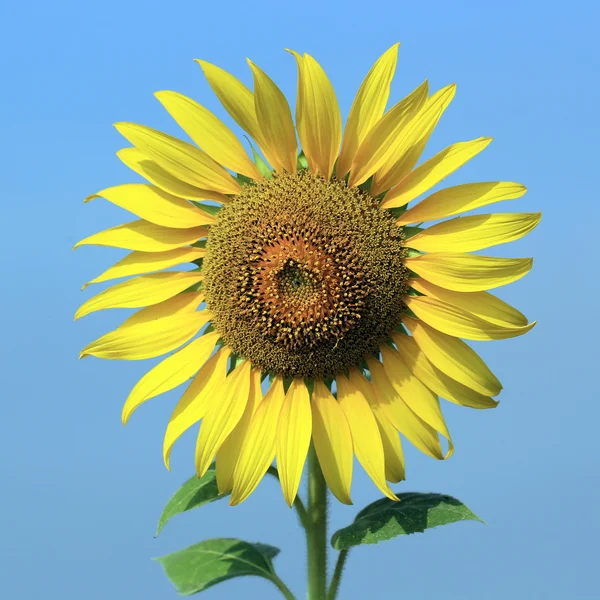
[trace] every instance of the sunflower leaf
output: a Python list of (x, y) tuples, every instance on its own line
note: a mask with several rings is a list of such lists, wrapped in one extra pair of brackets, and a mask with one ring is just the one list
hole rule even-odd
[(272, 563), (273, 558), (279, 553), (279, 549), (262, 543), (251, 543), (236, 539), (224, 538), (217, 538), (203, 541), (182, 550), (157, 558), (162, 565), (166, 574), (181, 595), (190, 595), (203, 591), (216, 584), (236, 577), (247, 576), (259, 576), (271, 581), (277, 580)]
[(157, 530), (155, 537), (159, 535), (166, 523), (174, 516), (220, 499), (224, 498), (230, 494), (219, 495), (217, 487), (215, 466), (213, 464), (209, 469), (204, 476), (199, 479), (194, 475), (184, 483), (175, 493), (168, 502), (160, 516)]
[(484, 522), (460, 501), (450, 496), (436, 493), (402, 493), (397, 495), (401, 502), (395, 502), (386, 498), (377, 501), (369, 505), (359, 512), (352, 524), (335, 532), (332, 537), (331, 544), (335, 549), (340, 550), (363, 544), (374, 544), (401, 535), (416, 533), (442, 525), (467, 520)]

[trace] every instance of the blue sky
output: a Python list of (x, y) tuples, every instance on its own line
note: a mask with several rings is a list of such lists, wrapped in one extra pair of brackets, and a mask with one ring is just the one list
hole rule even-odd
[[(79, 349), (123, 318), (108, 310), (73, 324), (74, 309), (94, 292), (79, 288), (123, 253), (86, 247), (72, 253), (72, 244), (83, 236), (130, 219), (102, 200), (83, 206), (82, 198), (100, 189), (134, 180), (114, 154), (125, 144), (111, 124), (127, 119), (179, 134), (152, 93), (170, 88), (194, 97), (229, 122), (192, 59), (202, 58), (226, 68), (250, 85), (246, 55), (271, 75), (294, 103), (296, 64), (284, 47), (309, 52), (321, 62), (334, 84), (344, 116), (371, 62), (396, 41), (402, 42), (391, 101), (395, 102), (428, 76), (432, 89), (457, 81), (457, 95), (425, 152), (428, 156), (456, 141), (492, 135), (493, 144), (448, 181), (452, 184), (501, 179), (526, 183), (529, 194), (500, 210), (545, 213), (540, 227), (525, 239), (495, 252), (509, 256), (536, 256), (532, 274), (499, 293), (539, 324), (524, 338), (476, 346), (505, 385), (499, 408), (481, 413), (447, 404), (445, 413), (456, 444), (455, 456), (441, 464), (407, 448), (408, 479), (398, 490), (444, 492), (462, 499), (489, 524), (463, 523), (353, 551), (341, 590), (342, 600), (364, 599), (373, 590), (419, 600), (443, 595), (452, 600), (597, 598), (597, 570), (599, 466), (595, 439), (600, 410), (597, 386), (599, 201), (597, 196), (599, 57), (595, 37), (599, 13), (593, 2), (456, 2), (403, 3), (375, 0), (367, 2), (116, 2), (4, 2), (0, 11), (2, 222), (2, 398), (0, 408), (1, 494), (0, 597), (19, 599), (164, 599), (177, 597), (158, 564), (149, 560), (208, 537), (235, 536), (281, 547), (276, 569), (300, 598), (304, 596), (304, 546), (294, 518), (273, 482), (267, 480), (241, 508), (215, 504), (171, 521), (157, 540), (152, 537), (163, 504), (193, 470), (193, 433), (173, 450), (171, 474), (161, 464), (162, 434), (179, 390), (147, 403), (124, 428), (120, 422), (121, 403), (148, 364), (77, 360)], [(263, 580), (241, 579), (212, 588), (203, 598), (278, 598), (276, 589)], [(348, 524), (359, 507), (378, 498), (376, 489), (358, 468), (352, 493), (357, 508), (333, 505), (332, 528)]]

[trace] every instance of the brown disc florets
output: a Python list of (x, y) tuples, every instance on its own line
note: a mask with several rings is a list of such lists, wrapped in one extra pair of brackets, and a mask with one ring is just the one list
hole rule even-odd
[(379, 209), (375, 200), (362, 190), (348, 188), (343, 182), (329, 182), (304, 170), (297, 174), (283, 173), (247, 187), (220, 211), (217, 224), (210, 229), (203, 268), (205, 279), (207, 308), (214, 314), (213, 325), (233, 351), (246, 358), (266, 372), (304, 378), (331, 377), (356, 365), (377, 350), (399, 323), (404, 305), (402, 299), (407, 290), (408, 271), (404, 266), (405, 250), (401, 231), (390, 214)]

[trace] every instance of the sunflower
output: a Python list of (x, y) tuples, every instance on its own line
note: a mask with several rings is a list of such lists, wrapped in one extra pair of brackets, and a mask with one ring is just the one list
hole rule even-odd
[(144, 402), (189, 381), (168, 422), (163, 445), (166, 468), (175, 440), (200, 421), (195, 457), (196, 473), (201, 477), (215, 460), (219, 492), (231, 492), (231, 504), (237, 505), (251, 494), (276, 458), (284, 499), (294, 503), (311, 440), (330, 491), (343, 503), (349, 503), (354, 455), (384, 496), (396, 499), (388, 483), (405, 479), (405, 467), (400, 434), (428, 456), (443, 460), (453, 453), (453, 442), (441, 412), (439, 398), (476, 409), (494, 408), (502, 385), (464, 339), (484, 341), (520, 336), (534, 327), (523, 314), (487, 291), (522, 278), (533, 267), (531, 258), (500, 258), (470, 253), (521, 238), (538, 225), (540, 214), (496, 213), (445, 219), (486, 205), (523, 196), (526, 187), (512, 182), (471, 183), (437, 190), (407, 210), (408, 203), (419, 198), (485, 148), (490, 137), (455, 143), (416, 166), (431, 134), (456, 93), (452, 84), (430, 95), (427, 80), (386, 112), (399, 44), (381, 55), (365, 78), (352, 105), (344, 131), (334, 90), (321, 66), (311, 55), (292, 52), (299, 70), (295, 125), (285, 96), (265, 72), (248, 60), (254, 79), (254, 92), (220, 67), (198, 60), (211, 88), (234, 121), (251, 136), (252, 160), (232, 131), (203, 106), (177, 92), (161, 91), (155, 95), (195, 145), (142, 125), (121, 122), (114, 126), (132, 144), (117, 154), (126, 165), (149, 182), (111, 186), (86, 199), (100, 197), (134, 214), (139, 219), (89, 236), (76, 245), (101, 245), (132, 251), (90, 284), (133, 276), (84, 302), (75, 318), (108, 308), (140, 308), (117, 328), (89, 344), (80, 355), (135, 361), (169, 354), (141, 378), (124, 402), (123, 423)]

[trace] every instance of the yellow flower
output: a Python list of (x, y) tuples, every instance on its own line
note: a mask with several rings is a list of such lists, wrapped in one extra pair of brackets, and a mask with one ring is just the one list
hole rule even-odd
[[(533, 266), (530, 258), (498, 258), (468, 253), (522, 238), (539, 223), (540, 214), (500, 213), (453, 218), (424, 229), (417, 225), (524, 195), (526, 187), (512, 182), (471, 183), (435, 191), (407, 210), (407, 204), (423, 195), (490, 144), (490, 137), (453, 144), (415, 168), (431, 133), (456, 92), (452, 84), (430, 95), (427, 81), (385, 112), (399, 47), (395, 44), (376, 61), (357, 93), (344, 130), (334, 90), (320, 65), (310, 55), (293, 52), (299, 72), (295, 127), (286, 98), (271, 79), (253, 63), (254, 92), (217, 66), (198, 60), (214, 92), (233, 119), (251, 136), (267, 162), (256, 151), (252, 161), (235, 135), (207, 109), (187, 97), (166, 90), (155, 96), (197, 146), (141, 125), (118, 122), (117, 129), (133, 145), (117, 153), (122, 161), (150, 183), (118, 185), (93, 194), (134, 213), (139, 219), (90, 236), (79, 242), (128, 249), (131, 253), (89, 283), (133, 276), (84, 302), (75, 318), (106, 308), (141, 308), (119, 327), (88, 345), (81, 353), (109, 359), (138, 360), (172, 353), (148, 372), (131, 391), (123, 410), (124, 423), (141, 403), (191, 380), (168, 422), (163, 453), (167, 468), (172, 445), (184, 432), (201, 421), (196, 448), (196, 470), (200, 477), (215, 459), (220, 493), (231, 491), (232, 505), (247, 499), (276, 458), (285, 500), (291, 505), (295, 499), (311, 439), (330, 490), (341, 502), (349, 503), (354, 454), (382, 493), (395, 500), (388, 483), (404, 480), (405, 466), (399, 433), (425, 453), (440, 460), (449, 457), (454, 449), (437, 397), (471, 408), (494, 408), (502, 384), (464, 340), (502, 339), (521, 335), (533, 328), (524, 315), (487, 291), (522, 278)], [(166, 270), (190, 263), (194, 270)], [(447, 451), (442, 450), (440, 435), (447, 440)]]

